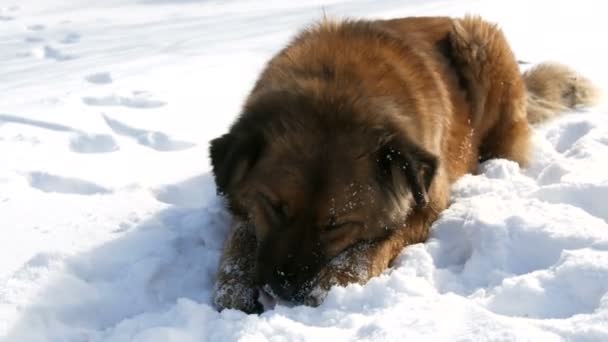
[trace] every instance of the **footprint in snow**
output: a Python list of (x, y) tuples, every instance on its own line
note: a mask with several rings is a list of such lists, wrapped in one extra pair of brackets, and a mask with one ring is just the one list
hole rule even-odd
[(91, 154), (94, 153), (104, 153), (113, 152), (119, 150), (119, 147), (115, 140), (111, 135), (103, 134), (89, 134), (82, 132), (72, 135), (69, 146), (71, 151), (79, 153)]
[(113, 82), (112, 75), (108, 72), (98, 72), (100, 73), (96, 73), (85, 76), (85, 80), (89, 82), (89, 83), (98, 84), (109, 84)]
[(117, 120), (110, 118), (103, 114), (103, 118), (114, 133), (134, 139), (139, 144), (153, 149), (159, 151), (177, 151), (187, 149), (195, 146), (195, 144), (190, 142), (185, 141), (175, 140), (169, 136), (161, 132), (155, 131), (151, 131), (135, 128), (127, 125)]
[(76, 57), (72, 55), (64, 53), (60, 50), (48, 45), (43, 46), (43, 47), (32, 50), (31, 55), (42, 59), (50, 59), (58, 61), (65, 61), (75, 59)]
[(43, 172), (32, 172), (27, 174), (27, 180), (32, 187), (44, 192), (53, 193), (76, 194), (83, 195), (106, 194), (111, 193), (111, 190), (110, 190), (91, 182), (75, 178), (64, 177), (50, 174)]
[(44, 38), (36, 36), (28, 36), (23, 40), (27, 43), (37, 43), (44, 42), (45, 40)]
[(59, 42), (63, 44), (73, 44), (79, 42), (81, 37), (79, 34), (75, 33), (71, 32), (73, 33), (69, 33), (62, 38)]
[(105, 134), (88, 133), (71, 127), (55, 123), (36, 120), (10, 115), (0, 114), (0, 126), (4, 123), (9, 123), (26, 125), (40, 128), (58, 132), (66, 132), (70, 134), (70, 150), (77, 153), (106, 153), (115, 151), (119, 149), (118, 145), (115, 140), (111, 135)]
[(30, 25), (26, 26), (26, 29), (32, 31), (41, 31), (45, 29), (46, 27), (45, 25), (39, 24), (32, 24), (34, 25)]
[(168, 103), (151, 98), (147, 93), (139, 92), (133, 92), (133, 96), (122, 96), (114, 94), (100, 97), (83, 97), (82, 100), (85, 104), (92, 106), (122, 106), (130, 108), (147, 109), (157, 108), (165, 106)]
[(18, 7), (14, 6), (6, 8), (0, 8), (0, 21), (11, 21), (16, 19), (15, 17), (11, 15), (6, 13), (7, 12), (14, 12), (18, 10)]

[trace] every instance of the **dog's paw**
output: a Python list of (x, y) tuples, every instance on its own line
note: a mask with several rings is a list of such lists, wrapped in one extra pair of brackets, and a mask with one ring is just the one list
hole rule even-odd
[(319, 306), (323, 302), (327, 296), (331, 287), (336, 284), (332, 282), (328, 282), (323, 285), (318, 285), (313, 288), (303, 300), (303, 304), (308, 306), (315, 307)]
[(258, 290), (254, 288), (241, 283), (234, 283), (228, 282), (226, 283), (216, 284), (213, 296), (213, 304), (218, 310), (227, 309), (233, 309), (240, 310), (247, 313), (259, 313), (263, 312), (264, 308), (260, 302), (258, 302)]
[(372, 268), (373, 266), (370, 251), (371, 245), (366, 243), (361, 243), (345, 251), (337, 256), (323, 269), (319, 273), (311, 283), (310, 289), (303, 301), (304, 305), (317, 306), (321, 304), (333, 286), (346, 286), (353, 283), (358, 284), (363, 284), (367, 282), (373, 274)]

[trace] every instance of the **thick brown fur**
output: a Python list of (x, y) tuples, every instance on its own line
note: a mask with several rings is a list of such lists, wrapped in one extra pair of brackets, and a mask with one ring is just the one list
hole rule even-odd
[(303, 32), (269, 62), (244, 105), (243, 112), (226, 134), (212, 141), (210, 151), (218, 191), (224, 195), (235, 220), (222, 257), (213, 300), (217, 308), (235, 308), (250, 312), (261, 311), (257, 296), (259, 288), (295, 303), (318, 304), (330, 286), (364, 282), (384, 271), (406, 245), (426, 241), (432, 223), (448, 204), (451, 184), (466, 173), (474, 172), (479, 162), (491, 158), (508, 158), (525, 166), (529, 158), (530, 133), (529, 116), (535, 122), (552, 116), (560, 110), (589, 103), (590, 83), (572, 81), (570, 69), (553, 67), (539, 67), (522, 76), (515, 58), (501, 30), (495, 25), (478, 18), (419, 17), (379, 21), (325, 21)]

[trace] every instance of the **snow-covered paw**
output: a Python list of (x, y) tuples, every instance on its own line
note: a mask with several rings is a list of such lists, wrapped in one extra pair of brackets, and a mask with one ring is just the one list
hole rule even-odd
[(240, 310), (247, 313), (261, 313), (264, 309), (263, 305), (258, 300), (258, 290), (241, 283), (224, 283), (222, 284), (216, 284), (215, 290), (213, 296), (213, 304), (218, 310), (231, 309)]
[(303, 304), (306, 305), (314, 307), (319, 306), (325, 299), (332, 285), (330, 283), (328, 288), (327, 288), (319, 286), (314, 287), (309, 293), (308, 295), (304, 300)]
[(372, 269), (373, 253), (370, 253), (369, 244), (359, 244), (345, 251), (337, 256), (324, 268), (319, 273), (311, 282), (308, 287), (310, 290), (303, 300), (303, 304), (311, 306), (318, 306), (323, 302), (329, 291), (334, 286), (345, 286), (352, 283), (357, 283), (361, 284), (366, 283), (373, 274)]

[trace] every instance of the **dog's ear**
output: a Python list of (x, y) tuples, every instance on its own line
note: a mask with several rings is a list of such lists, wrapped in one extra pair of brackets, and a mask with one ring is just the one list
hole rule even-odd
[(215, 178), (218, 194), (225, 194), (231, 186), (239, 182), (254, 165), (258, 159), (263, 148), (264, 140), (260, 135), (251, 133), (241, 136), (231, 132), (223, 135), (211, 141), (209, 151), (213, 171)]
[(403, 178), (407, 183), (414, 199), (417, 208), (421, 208), (426, 206), (429, 201), (428, 193), (437, 169), (438, 161), (436, 157), (427, 151), (415, 144), (407, 141), (391, 138), (383, 142), (378, 151), (377, 159), (379, 168), (380, 178), (384, 186), (388, 187), (395, 193), (400, 191), (400, 182)]

